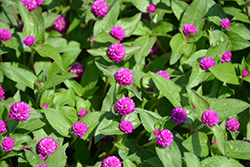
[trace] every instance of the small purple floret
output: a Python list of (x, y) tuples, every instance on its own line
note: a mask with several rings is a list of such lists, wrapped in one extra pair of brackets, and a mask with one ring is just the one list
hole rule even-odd
[(132, 132), (134, 128), (132, 122), (131, 122), (127, 120), (123, 120), (120, 124), (120, 129), (126, 133), (132, 133)]
[(2, 149), (7, 152), (13, 150), (13, 149), (15, 142), (13, 138), (9, 137), (5, 138), (2, 142)]
[(233, 132), (238, 130), (240, 126), (240, 122), (236, 119), (232, 118), (233, 119), (229, 119), (226, 124), (226, 128), (231, 131)]
[(249, 71), (247, 70), (243, 70), (242, 73), (242, 77), (245, 77), (249, 75)]
[(82, 117), (86, 116), (87, 112), (85, 109), (81, 109), (78, 113), (79, 116)]
[(217, 113), (215, 111), (211, 110), (208, 110), (204, 112), (202, 116), (202, 119), (203, 123), (211, 127), (215, 126), (213, 125), (218, 125), (219, 121), (219, 117)]
[(42, 106), (42, 108), (49, 108), (49, 104), (48, 103), (44, 103)]
[(38, 4), (36, 0), (23, 0), (21, 1), (23, 4), (28, 10), (30, 12), (34, 10), (38, 7)]
[(231, 61), (232, 53), (230, 51), (226, 51), (221, 57), (222, 64), (223, 63)]
[(4, 120), (0, 119), (0, 133), (3, 133), (7, 131), (7, 125)]
[(35, 167), (47, 167), (47, 165), (45, 164), (40, 164)]
[(18, 27), (19, 31), (22, 32), (24, 27), (24, 23), (21, 23)]
[(40, 154), (37, 155), (45, 162), (46, 160), (46, 156), (44, 156), (44, 155), (40, 153)]
[(187, 118), (187, 114), (185, 110), (182, 108), (181, 107), (177, 107), (177, 108), (172, 110), (172, 111), (171, 119), (176, 123), (178, 124), (176, 125), (182, 124), (185, 120)]
[(25, 45), (30, 47), (32, 44), (36, 42), (36, 38), (35, 38), (32, 36), (28, 36), (23, 39), (23, 44), (25, 44)]
[(123, 86), (125, 86), (133, 83), (133, 75), (131, 71), (129, 69), (125, 68), (122, 68), (116, 72), (114, 77), (115, 79), (118, 83), (119, 84)]
[(38, 152), (44, 156), (47, 156), (51, 154), (57, 150), (57, 145), (56, 141), (52, 138), (50, 137), (46, 137), (44, 138), (43, 138), (39, 141), (38, 146)]
[(172, 132), (167, 129), (163, 129), (157, 137), (156, 142), (157, 140), (157, 144), (162, 145), (164, 147), (170, 146), (172, 144), (173, 140), (173, 136)]
[(105, 17), (108, 12), (108, 4), (103, 0), (97, 0), (92, 4), (91, 8), (92, 12), (96, 15), (103, 18), (104, 17)]
[(12, 118), (16, 121), (20, 121), (19, 120), (22, 122), (26, 120), (27, 120), (30, 115), (30, 107), (24, 102), (16, 102), (18, 103), (14, 103), (11, 107), (10, 112), (8, 115), (8, 117), (14, 117)]
[(158, 136), (161, 132), (161, 130), (157, 129), (154, 130), (154, 135)]
[(119, 43), (115, 43), (111, 45), (108, 49), (108, 55), (110, 59), (118, 63), (125, 57), (126, 53), (125, 47), (121, 44)]
[(68, 20), (64, 16), (60, 15), (53, 23), (53, 27), (55, 31), (57, 31), (63, 34), (64, 34), (66, 33), (68, 28), (70, 24)]
[(0, 99), (4, 99), (5, 98), (4, 94), (5, 94), (4, 88), (3, 90), (2, 86), (0, 86)]
[(85, 70), (85, 67), (81, 65), (81, 64), (76, 62), (76, 64), (75, 62), (69, 71), (70, 72), (75, 74), (79, 76), (73, 78), (74, 80), (79, 81), (80, 81)]
[(36, 0), (38, 6), (41, 6), (44, 0)]
[(108, 157), (102, 161), (102, 167), (122, 167), (121, 161), (115, 156), (110, 156)]
[(230, 27), (231, 23), (231, 21), (227, 18), (223, 18), (225, 19), (222, 19), (220, 23), (223, 28), (226, 29), (231, 29), (231, 25)]
[(197, 32), (197, 28), (192, 24), (185, 24), (182, 28), (183, 32), (187, 35), (196, 34)]
[(123, 97), (121, 98), (116, 102), (115, 107), (117, 111), (118, 111), (120, 115), (127, 115), (131, 113), (135, 110), (135, 104), (133, 100), (128, 97)]
[(160, 52), (160, 49), (158, 45), (157, 44), (156, 42), (151, 49), (149, 54), (152, 55), (154, 55)]
[(203, 68), (201, 69), (208, 70), (210, 67), (215, 66), (215, 61), (210, 57), (206, 57), (202, 58), (200, 62), (200, 66)]
[(110, 34), (115, 38), (121, 41), (122, 41), (125, 36), (125, 30), (120, 26), (115, 26), (111, 28)]
[(86, 135), (86, 133), (88, 129), (85, 123), (81, 122), (78, 122), (74, 124), (73, 127), (74, 133), (77, 137), (78, 134), (81, 138), (85, 133)]
[(149, 4), (148, 8), (147, 6), (147, 11), (150, 13), (154, 13), (156, 9), (156, 5), (153, 4)]
[(0, 32), (0, 41), (5, 41), (9, 40), (12, 36), (11, 32), (7, 29), (1, 29)]
[(170, 80), (170, 77), (169, 73), (168, 73), (165, 71), (161, 70), (156, 73), (156, 74), (160, 75), (164, 77), (169, 80)]

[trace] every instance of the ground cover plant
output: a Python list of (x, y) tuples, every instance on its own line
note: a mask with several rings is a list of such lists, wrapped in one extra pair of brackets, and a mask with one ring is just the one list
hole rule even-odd
[(0, 167), (25, 167), (91, 167), (165, 167), (200, 166), (204, 167), (233, 166), (237, 167), (250, 166), (250, 124), (249, 120), (250, 94), (250, 55), (250, 32), (249, 28), (250, 2), (243, 0), (121, 0), (0, 0), (0, 135)]

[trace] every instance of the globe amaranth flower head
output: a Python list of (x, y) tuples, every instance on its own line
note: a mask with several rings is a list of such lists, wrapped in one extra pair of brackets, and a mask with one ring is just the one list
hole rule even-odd
[(77, 137), (78, 134), (81, 138), (85, 133), (86, 135), (86, 133), (88, 129), (85, 123), (81, 122), (78, 122), (74, 124), (73, 127), (74, 133)]
[(37, 155), (45, 162), (46, 160), (46, 156), (44, 156), (44, 155), (40, 153), (40, 154)]
[(111, 28), (110, 34), (115, 38), (121, 41), (122, 41), (125, 36), (125, 30), (120, 26), (115, 26)]
[(129, 69), (125, 68), (122, 68), (116, 72), (114, 77), (115, 79), (120, 85), (125, 86), (133, 83), (133, 75), (131, 71)]
[(155, 54), (159, 53), (160, 49), (158, 45), (157, 44), (156, 42), (151, 49), (149, 54), (151, 55), (155, 55)]
[(115, 156), (110, 156), (108, 157), (102, 161), (102, 167), (122, 167), (121, 161)]
[(3, 133), (7, 131), (7, 125), (4, 120), (0, 119), (0, 133)]
[(69, 72), (73, 73), (77, 75), (77, 77), (72, 78), (77, 81), (80, 81), (85, 70), (85, 67), (81, 65), (82, 64), (75, 62), (77, 63), (72, 64), (74, 65), (69, 69)]
[(87, 112), (85, 109), (81, 109), (78, 113), (79, 116), (82, 117), (86, 116)]
[(211, 127), (213, 127), (213, 126), (218, 124), (219, 122), (219, 117), (217, 113), (215, 111), (211, 110), (208, 110), (204, 112), (202, 116), (202, 119), (203, 123)]
[(242, 77), (245, 77), (249, 75), (249, 71), (247, 70), (243, 70), (242, 73)]
[(162, 129), (160, 133), (159, 134), (156, 139), (157, 143), (158, 144), (164, 146), (162, 147), (166, 147), (171, 145), (173, 141), (173, 135), (171, 131), (167, 129)]
[(42, 108), (49, 108), (49, 104), (48, 103), (44, 103), (42, 106)]
[(170, 77), (169, 73), (165, 72), (167, 71), (159, 70), (161, 71), (156, 72), (156, 74), (160, 75), (168, 79), (169, 81), (170, 79)]
[(0, 41), (5, 41), (9, 40), (12, 36), (11, 32), (7, 29), (1, 29), (0, 32)]
[(125, 57), (126, 53), (125, 47), (121, 44), (119, 43), (115, 43), (111, 45), (108, 49), (108, 55), (110, 59), (118, 63)]
[(154, 135), (158, 136), (161, 132), (161, 130), (157, 129), (154, 130)]
[(34, 10), (38, 7), (38, 2), (37, 4), (36, 0), (23, 0), (21, 1), (23, 4), (28, 10), (30, 12)]
[(147, 8), (147, 11), (150, 13), (154, 13), (156, 9), (156, 5), (152, 4), (149, 4)]
[(223, 28), (226, 29), (231, 29), (231, 25), (230, 27), (231, 23), (231, 21), (227, 18), (223, 18), (225, 19), (222, 19), (220, 23)]
[(117, 111), (118, 111), (120, 115), (127, 115), (131, 113), (135, 110), (135, 104), (133, 100), (128, 97), (123, 97), (121, 98), (116, 102), (115, 107)]
[(24, 27), (24, 23), (21, 23), (18, 27), (19, 31), (22, 32)]
[(133, 123), (127, 120), (123, 120), (120, 124), (120, 129), (126, 133), (132, 133), (132, 132), (134, 128), (133, 124), (131, 124)]
[(47, 165), (45, 164), (40, 164), (35, 167), (47, 167)]
[(10, 112), (8, 115), (8, 117), (14, 117), (12, 118), (16, 121), (20, 121), (19, 120), (22, 122), (26, 120), (27, 120), (30, 115), (30, 107), (24, 102), (16, 102), (18, 103), (14, 103), (11, 107)]
[(25, 45), (30, 47), (32, 44), (36, 42), (36, 38), (35, 38), (32, 36), (28, 36), (23, 39), (23, 44), (25, 44)]
[(44, 156), (47, 156), (51, 154), (57, 150), (57, 145), (56, 141), (52, 138), (50, 137), (46, 137), (44, 138), (43, 138), (39, 141), (38, 146), (38, 152)]
[(215, 66), (215, 61), (210, 57), (203, 57), (200, 62), (200, 66), (203, 68), (201, 69), (208, 70), (210, 67)]
[(238, 130), (240, 125), (240, 123), (237, 119), (231, 118), (233, 119), (229, 119), (226, 124), (226, 128), (229, 130), (233, 132)]
[(92, 12), (96, 15), (103, 18), (104, 17), (105, 17), (108, 12), (108, 4), (103, 0), (97, 0), (92, 4), (91, 8)]
[(4, 88), (3, 90), (2, 86), (0, 86), (0, 99), (4, 99), (5, 98), (4, 94), (5, 94)]
[(226, 51), (221, 57), (222, 64), (223, 63), (231, 61), (232, 53), (230, 51)]
[(13, 149), (15, 143), (14, 139), (10, 137), (5, 138), (2, 142), (2, 146), (1, 146), (3, 150), (7, 152), (8, 151), (14, 150)]
[(61, 14), (53, 23), (53, 26), (54, 30), (59, 32), (63, 34), (64, 34), (66, 33), (68, 28), (70, 24), (66, 17), (62, 16)]
[(181, 107), (177, 107), (177, 108), (172, 110), (172, 111), (171, 119), (176, 123), (178, 124), (176, 125), (182, 124), (185, 120), (187, 118), (187, 114), (185, 110), (182, 108)]
[(182, 28), (183, 32), (187, 35), (196, 34), (197, 32), (197, 27), (196, 29), (195, 25), (191, 24), (185, 24)]

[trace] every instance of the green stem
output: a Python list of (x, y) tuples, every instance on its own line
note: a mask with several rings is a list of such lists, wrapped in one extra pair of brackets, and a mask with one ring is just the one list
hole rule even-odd
[(193, 130), (190, 134), (190, 136), (200, 129), (204, 127), (205, 125), (206, 124), (202, 124), (200, 125)]
[(101, 150), (100, 147), (96, 152), (94, 156), (93, 157), (93, 161), (96, 162), (99, 154)]
[(155, 140), (151, 140), (151, 141), (139, 147), (142, 147), (143, 148), (155, 143)]
[(68, 147), (69, 148), (76, 140), (78, 136), (74, 136), (72, 141), (70, 143)]
[(10, 83), (9, 79), (6, 77), (6, 80), (13, 95), (15, 94), (14, 90)]
[(137, 143), (139, 140), (147, 131), (145, 129), (142, 131), (141, 132), (136, 139)]
[(241, 82), (236, 92), (232, 97), (236, 97), (239, 93), (241, 88), (244, 81), (245, 80), (241, 80)]
[[(103, 93), (102, 100), (103, 101), (105, 97), (107, 90), (110, 80), (110, 77), (112, 76), (109, 75), (106, 83), (105, 86)], [(114, 64), (114, 62), (112, 62), (111, 66), (115, 65)]]
[(13, 166), (12, 162), (10, 158), (7, 159), (9, 159), (10, 167), (14, 167)]
[(36, 51), (32, 49), (31, 53), (31, 57), (30, 62), (31, 62), (31, 66), (35, 75), (36, 75), (36, 73), (34, 67), (34, 56), (36, 52)]
[(113, 148), (105, 155), (100, 159), (102, 160), (109, 156), (110, 155), (112, 155), (117, 149), (114, 145)]
[(12, 6), (12, 7), (14, 14), (16, 20), (19, 27), (19, 19), (14, 6)]
[(165, 49), (163, 47), (158, 39), (158, 37), (156, 41), (156, 42), (159, 47), (164, 54), (167, 53)]
[(248, 17), (250, 17), (250, 5), (247, 6), (248, 13)]
[(93, 138), (90, 138), (88, 148), (89, 152), (91, 150), (92, 142), (93, 142)]

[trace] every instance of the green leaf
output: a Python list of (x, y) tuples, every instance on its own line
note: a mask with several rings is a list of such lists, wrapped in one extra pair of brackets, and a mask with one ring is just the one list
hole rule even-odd
[(249, 29), (245, 24), (241, 23), (237, 23), (233, 25), (230, 30), (231, 31), (236, 33), (243, 37), (244, 39), (249, 40), (250, 40), (250, 31)]
[(163, 68), (165, 64), (169, 59), (171, 55), (171, 53), (166, 53), (168, 54), (164, 54), (158, 57), (152, 61), (150, 63), (148, 67), (150, 71), (155, 72), (156, 72), (163, 69)]
[(226, 156), (233, 158), (239, 159), (243, 159), (248, 160), (250, 159), (250, 144), (246, 142), (237, 140), (235, 141), (231, 140), (233, 141), (227, 141), (226, 146)]
[(212, 156), (214, 157), (209, 157), (201, 161), (202, 167), (213, 167), (217, 166), (222, 167), (227, 167), (231, 166), (236, 167), (243, 167), (243, 165), (241, 165), (237, 160), (231, 159), (226, 158), (228, 157), (220, 156)]
[(234, 65), (229, 62), (227, 63), (225, 63), (219, 64), (209, 68), (209, 71), (217, 78), (221, 81), (224, 82), (232, 84), (238, 85), (240, 84), (240, 80), (236, 74), (236, 70)]
[(155, 157), (150, 158), (144, 161), (154, 166), (160, 167), (164, 167), (161, 161), (158, 156), (153, 156)]
[(124, 132), (120, 130), (120, 123), (115, 121), (112, 121), (109, 125), (103, 128), (99, 129), (99, 132), (105, 135), (120, 135), (124, 134)]
[(112, 85), (109, 89), (109, 91), (108, 91), (106, 96), (104, 100), (103, 99), (102, 107), (101, 111), (110, 111), (112, 107), (113, 104), (116, 103), (116, 83)]
[(210, 7), (207, 13), (207, 17), (210, 18), (208, 19), (217, 25), (220, 26), (221, 19), (226, 18), (226, 16), (221, 6), (217, 4), (215, 4), (211, 7)]
[(97, 35), (94, 39), (94, 41), (102, 43), (110, 42), (113, 43), (117, 43), (120, 41), (118, 40), (113, 37), (108, 33), (104, 30), (101, 31), (101, 32), (97, 34)]
[(188, 152), (184, 152), (185, 162), (186, 160), (187, 167), (201, 167), (201, 165), (199, 159), (192, 153)]
[(13, 49), (16, 51), (17, 55), (20, 55), (20, 53), (19, 49), (20, 45), (16, 37), (12, 36), (9, 40), (5, 41), (2, 41), (5, 46)]
[(65, 154), (66, 148), (68, 147), (68, 143), (65, 144), (49, 156), (48, 159), (47, 159), (45, 164), (50, 167), (50, 166), (53, 167), (61, 167), (66, 165), (67, 157)]
[(194, 134), (189, 137), (189, 138), (182, 142), (182, 145), (188, 150), (198, 156), (199, 156), (203, 157), (208, 155), (209, 151), (208, 144), (208, 137), (205, 133), (201, 132), (198, 132)]
[(107, 53), (108, 47), (99, 47), (101, 48), (93, 49), (88, 49), (87, 52), (94, 56), (102, 56), (107, 62), (111, 62), (113, 61), (109, 58)]
[(40, 158), (42, 157), (40, 157), (35, 153), (34, 152), (29, 150), (25, 150), (25, 153), (27, 161), (29, 162), (31, 166), (36, 166), (40, 164), (42, 164), (45, 162)]
[(191, 57), (184, 62), (187, 64), (188, 64), (193, 67), (198, 63), (200, 62), (201, 58), (205, 57), (205, 56), (207, 52), (208, 51), (203, 49), (201, 50), (195, 52), (195, 53), (190, 56)]
[(50, 45), (54, 48), (55, 48), (56, 51), (60, 53), (67, 52), (72, 52), (80, 50), (80, 43), (75, 41), (69, 41), (63, 38), (59, 37), (56, 37), (52, 38), (47, 38), (45, 42), (45, 44), (49, 44)]
[(113, 78), (114, 74), (120, 69), (118, 67), (113, 65), (114, 66), (105, 66), (97, 62), (95, 62), (96, 65), (98, 69), (102, 71), (104, 75), (109, 76), (110, 74)]
[(136, 167), (136, 165), (134, 163), (127, 159), (123, 160), (123, 163), (124, 167)]
[(124, 88), (132, 92), (133, 92), (134, 95), (141, 101), (142, 101), (142, 92), (138, 91), (138, 89), (135, 83), (133, 82), (134, 83), (124, 86)]
[(46, 118), (52, 127), (59, 133), (63, 136), (68, 137), (70, 136), (69, 133), (70, 130), (73, 125), (73, 124), (70, 119), (66, 117), (63, 113), (55, 109), (49, 108), (44, 108), (44, 110)]
[(170, 23), (162, 21), (158, 23), (153, 27), (152, 31), (152, 35), (153, 35), (161, 36), (167, 33), (168, 32), (173, 31), (174, 27), (174, 25)]
[(199, 63), (196, 63), (192, 69), (192, 73), (191, 73), (188, 84), (188, 87), (192, 88), (196, 86), (207, 79), (210, 75), (211, 73), (208, 72), (204, 70), (200, 67)]
[(178, 20), (180, 20), (183, 12), (185, 11), (188, 6), (188, 4), (186, 2), (177, 0), (172, 0), (171, 7), (173, 11), (174, 14)]
[(131, 0), (131, 1), (135, 6), (136, 8), (142, 12), (147, 13), (147, 8), (150, 3), (149, 0), (139, 0), (141, 1), (135, 0)]
[(246, 15), (242, 13), (238, 13), (231, 19), (233, 20), (242, 21), (240, 22), (250, 23), (250, 21), (247, 15)]
[(171, 65), (175, 63), (179, 60), (183, 53), (184, 54), (190, 54), (190, 53), (192, 50), (193, 44), (190, 44), (186, 42), (183, 38), (183, 36), (179, 33), (177, 34), (172, 38), (170, 42), (170, 46), (172, 50), (172, 56), (170, 60), (170, 63)]
[(54, 94), (55, 93), (54, 90), (45, 90), (42, 95), (40, 101), (40, 106), (42, 109), (42, 105), (45, 103), (49, 103), (47, 104), (52, 105), (53, 104)]
[(221, 31), (217, 30), (213, 30), (215, 31), (209, 31), (210, 41), (209, 39), (210, 45), (211, 46), (215, 46), (225, 41), (229, 41), (229, 39), (227, 35)]
[(226, 153), (226, 142), (227, 138), (225, 130), (224, 130), (220, 127), (216, 125), (211, 128), (213, 133), (214, 134), (217, 145), (218, 148), (223, 155), (227, 154)]
[(206, 57), (210, 57), (216, 60), (220, 60), (222, 55), (228, 50), (229, 50), (229, 40), (228, 42), (227, 40), (223, 42), (218, 45), (211, 47), (207, 50)]
[(176, 143), (175, 142), (174, 140), (173, 143), (171, 145), (164, 148), (156, 147), (156, 152), (161, 161), (164, 166), (165, 167), (170, 167), (168, 166), (175, 167), (180, 167), (182, 166), (182, 162), (181, 155), (180, 151)]
[(244, 49), (249, 47), (250, 46), (250, 42), (238, 34), (234, 32), (227, 31), (226, 33), (230, 40), (231, 44), (231, 51), (235, 51)]
[(139, 51), (140, 51), (142, 47), (134, 46), (124, 46), (126, 51), (126, 54), (123, 60), (129, 60), (133, 54), (135, 54)]

